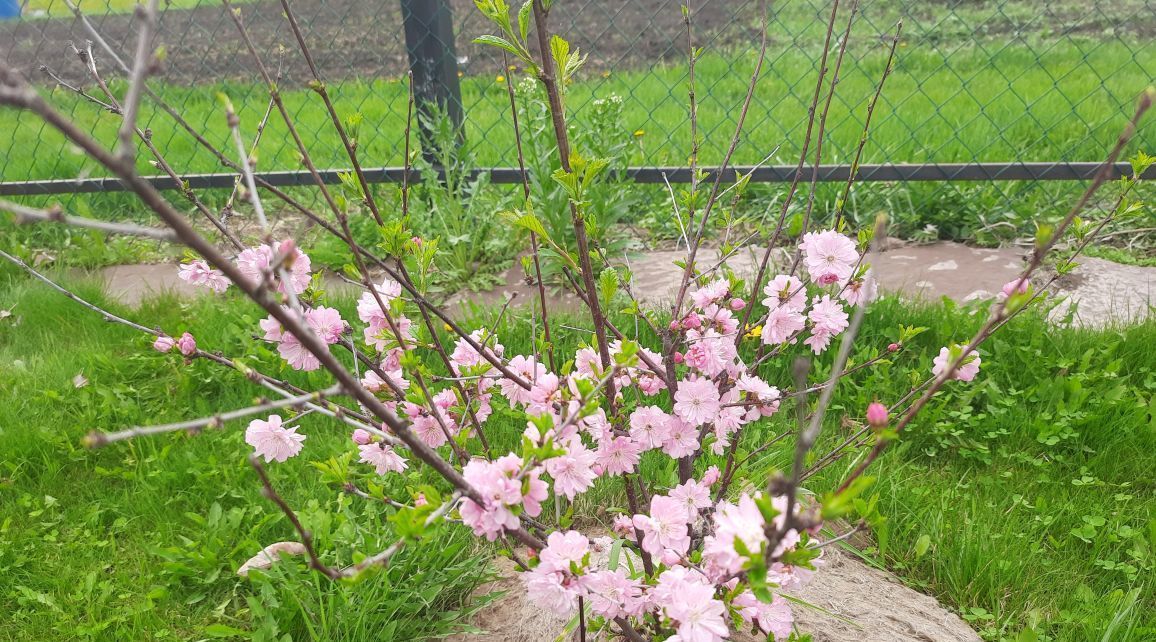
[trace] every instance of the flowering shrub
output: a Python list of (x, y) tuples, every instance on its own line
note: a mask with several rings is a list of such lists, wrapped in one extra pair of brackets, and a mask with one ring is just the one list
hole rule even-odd
[[(585, 60), (545, 24), (551, 2), (530, 1), (513, 18), (503, 0), (476, 0), (501, 33), (479, 39), (520, 59), (544, 87), (561, 168), (551, 176), (566, 197), (577, 253), (555, 239), (537, 216), (528, 183), (526, 206), (500, 216), (531, 239), (528, 277), (540, 288), (533, 321), (543, 326), (531, 352), (511, 355), (493, 327), (463, 328), (431, 298), (426, 278), (436, 263), (438, 240), (414, 237), (405, 216), (382, 212), (367, 186), (354, 144), (346, 148), (354, 168), (345, 183), (361, 190), (361, 202), (339, 202), (318, 182), (334, 221), (301, 206), (300, 211), (348, 247), (362, 291), (353, 320), (326, 306), (308, 254), (291, 239), (272, 239), (261, 201), (261, 192), (295, 203), (273, 186), (258, 183), (234, 113), (225, 107), (238, 155), (239, 192), (265, 231), (261, 243), (246, 245), (205, 207), (201, 213), (221, 231), (221, 248), (200, 234), (136, 172), (131, 146), (136, 105), (151, 67), (144, 52), (131, 71), (121, 147), (110, 153), (58, 114), (10, 70), (0, 67), (0, 101), (37, 113), (125, 182), (200, 258), (182, 264), (179, 278), (218, 293), (236, 288), (268, 314), (252, 330), (294, 371), (325, 371), (333, 383), (325, 390), (307, 391), (232, 358), (205, 351), (187, 331), (178, 337), (99, 311), (150, 335), (155, 351), (211, 360), (241, 371), (280, 399), (204, 419), (88, 436), (93, 447), (148, 434), (205, 428), (252, 416), (244, 437), (265, 490), (295, 526), (313, 568), (336, 580), (385, 564), (403, 544), (452, 516), (483, 540), (509, 542), (531, 600), (548, 611), (613, 629), (626, 638), (714, 642), (746, 628), (782, 641), (793, 633), (792, 606), (782, 595), (822, 570), (824, 524), (851, 514), (855, 499), (871, 481), (863, 474), (945, 384), (979, 376), (983, 340), (1047, 291), (1054, 277), (1037, 289), (1030, 278), (1070, 226), (1084, 246), (1091, 228), (1077, 219), (1082, 203), (1040, 240), (1023, 275), (1005, 286), (982, 329), (971, 339), (944, 348), (903, 398), (874, 403), (851, 419), (859, 432), (807, 465), (838, 382), (905, 349), (919, 329), (904, 328), (899, 342), (879, 347), (874, 358), (851, 366), (851, 349), (866, 309), (878, 295), (870, 264), (885, 222), (849, 237), (838, 209), (831, 229), (804, 232), (786, 248), (795, 259), (770, 270), (807, 155), (806, 145), (777, 226), (769, 231), (758, 273), (750, 282), (735, 275), (723, 261), (707, 266), (696, 260), (713, 210), (725, 198), (740, 198), (749, 175), (724, 188), (722, 171), (702, 172), (692, 152), (690, 189), (671, 204), (686, 235), (680, 287), (668, 311), (649, 310), (634, 297), (629, 271), (610, 263), (585, 232), (588, 201), (608, 162), (572, 151), (564, 107), (565, 86)], [(319, 412), (348, 427), (358, 463), (385, 479), (419, 465), (437, 472), (450, 492), (433, 489), (396, 508), (397, 543), (348, 567), (326, 565), (291, 507), (277, 493), (263, 465), (298, 457), (312, 443), (284, 412)], [(590, 314), (590, 341), (573, 354), (555, 354), (538, 248), (554, 252), (569, 286)], [(736, 457), (745, 430), (787, 409), (798, 411), (796, 425), (779, 437), (795, 436), (793, 467), (777, 476), (734, 483), (748, 457)], [(563, 507), (601, 485), (624, 495), (627, 506), (608, 526), (571, 529), (556, 517)], [(853, 447), (865, 454), (834, 492), (805, 502), (798, 491), (805, 479)], [(488, 436), (496, 409), (525, 419), (518, 449), (494, 453)], [(381, 232), (379, 247), (365, 248), (350, 234), (349, 215), (372, 217)], [(649, 345), (605, 312), (623, 307), (659, 339)], [(678, 481), (643, 474), (643, 458), (669, 463)], [(793, 381), (767, 380), (771, 361), (793, 361)], [(344, 141), (348, 138), (319, 77), (316, 87)], [(149, 229), (117, 224), (115, 233), (154, 235)], [(152, 18), (146, 8), (140, 38), (147, 43)], [(740, 113), (745, 117), (758, 79), (757, 70)], [(812, 382), (812, 358), (830, 375)], [(409, 167), (402, 188), (402, 212), (407, 211)], [(1089, 189), (1089, 198), (1108, 177), (1106, 168)], [(729, 151), (737, 147), (744, 120), (740, 117)], [(1130, 129), (1104, 165), (1110, 169)], [(815, 196), (811, 189), (804, 220), (809, 220)], [(232, 14), (243, 36), (248, 37), (238, 12)], [(617, 550), (606, 562), (592, 553)], [(1123, 182), (1122, 206), (1134, 179)]]

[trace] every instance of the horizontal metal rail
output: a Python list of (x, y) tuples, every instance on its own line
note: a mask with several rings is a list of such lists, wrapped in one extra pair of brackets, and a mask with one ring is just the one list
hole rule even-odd
[[(1012, 163), (888, 164), (860, 165), (856, 181), (861, 182), (1008, 181), (1074, 181), (1091, 179), (1102, 165), (1094, 162), (1058, 163)], [(9, 182), (0, 182), (0, 196), (20, 196), (127, 191), (117, 178), (88, 178)], [(692, 171), (685, 167), (632, 167), (612, 173), (612, 179), (642, 183), (689, 183)], [(795, 176), (795, 166), (729, 167), (724, 173), (724, 181), (734, 181), (737, 175), (751, 173), (751, 181), (764, 183), (789, 182)], [(276, 187), (307, 187), (315, 184), (308, 171), (261, 172), (258, 177)], [(184, 179), (191, 189), (233, 188), (237, 174), (225, 173), (185, 175)], [(522, 182), (522, 172), (516, 168), (495, 167), (473, 170), (472, 175), (487, 173), (494, 184), (513, 184)], [(405, 170), (399, 167), (365, 168), (366, 179), (371, 183), (400, 183)], [(842, 182), (848, 179), (852, 168), (848, 165), (819, 165), (817, 180), (821, 182)], [(147, 178), (159, 190), (174, 190), (180, 186), (166, 175)], [(339, 174), (351, 170), (335, 169), (318, 172), (325, 184), (339, 184)], [(1117, 163), (1112, 169), (1112, 179), (1132, 175), (1132, 168), (1126, 163)], [(1144, 174), (1145, 179), (1156, 179), (1156, 165)], [(422, 181), (422, 172), (411, 170), (411, 181)], [(813, 171), (810, 167), (803, 167), (803, 177), (809, 180)], [(713, 178), (717, 168), (704, 168)]]

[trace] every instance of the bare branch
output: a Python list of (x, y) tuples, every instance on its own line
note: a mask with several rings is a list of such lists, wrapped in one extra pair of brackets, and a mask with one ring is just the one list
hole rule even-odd
[(59, 205), (54, 205), (45, 210), (27, 207), (10, 201), (0, 200), (0, 211), (6, 211), (15, 215), (17, 224), (36, 222), (54, 222), (76, 227), (94, 229), (112, 234), (143, 237), (166, 242), (178, 242), (177, 236), (170, 230), (143, 226), (126, 223), (110, 222), (64, 214)]
[(135, 16), (140, 25), (133, 69), (130, 75), (127, 93), (123, 102), (123, 121), (118, 133), (118, 146), (117, 155), (126, 162), (133, 162), (134, 157), (133, 138), (145, 78), (153, 64), (152, 57), (149, 48), (156, 25), (158, 0), (148, 0), (146, 4), (137, 4), (135, 11)]
[(162, 425), (132, 428), (111, 433), (96, 431), (90, 432), (84, 439), (84, 446), (92, 448), (103, 447), (115, 442), (127, 440), (139, 437), (185, 431), (195, 434), (206, 428), (212, 429), (219, 428), (226, 422), (281, 408), (302, 407), (341, 393), (339, 385), (328, 389), (304, 395), (273, 401), (267, 401), (257, 405), (200, 418)]

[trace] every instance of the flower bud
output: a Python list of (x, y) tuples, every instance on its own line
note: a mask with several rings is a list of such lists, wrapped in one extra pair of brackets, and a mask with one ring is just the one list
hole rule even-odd
[(830, 274), (825, 274), (819, 277), (818, 282), (821, 285), (829, 285), (838, 282), (839, 279), (837, 274), (832, 273), (828, 273)]
[(866, 417), (869, 424), (875, 428), (881, 428), (886, 426), (889, 420), (888, 409), (882, 403), (874, 402), (867, 407)]
[(889, 352), (894, 353), (898, 351), (901, 347), (902, 346), (898, 343), (890, 343), (887, 348)]
[(177, 346), (182, 354), (186, 356), (191, 356), (197, 351), (197, 345), (193, 336), (189, 332), (184, 332), (177, 342)]
[(1027, 292), (1030, 286), (1030, 279), (1023, 279), (1017, 278), (1005, 284), (1002, 288), (1002, 292), (1007, 298), (1015, 294), (1022, 294)]
[(671, 332), (676, 332), (679, 330), (680, 326), (679, 322), (675, 320), (672, 320), (669, 325), (669, 328)]
[(157, 338), (152, 345), (155, 350), (164, 353), (171, 351), (176, 344), (176, 340), (166, 335), (162, 335), (157, 337)]
[(706, 470), (700, 482), (708, 487), (716, 483), (719, 479), (721, 475), (717, 466), (712, 466)]
[(687, 329), (696, 329), (701, 327), (702, 323), (697, 313), (691, 312), (682, 320), (682, 326)]
[(738, 311), (742, 310), (746, 307), (746, 303), (744, 300), (737, 298), (730, 300), (730, 308), (734, 311)]
[(362, 445), (368, 444), (372, 442), (372, 436), (368, 431), (359, 428), (354, 430), (352, 434), (352, 440), (355, 444)]
[(414, 503), (415, 507), (419, 507), (427, 505), (428, 501), (423, 493), (418, 493), (415, 499)]
[(673, 361), (677, 364), (681, 364), (684, 360), (684, 356), (680, 351), (675, 351), (673, 357)]

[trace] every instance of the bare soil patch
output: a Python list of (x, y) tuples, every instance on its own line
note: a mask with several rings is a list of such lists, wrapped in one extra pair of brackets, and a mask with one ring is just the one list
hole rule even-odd
[[(349, 78), (399, 78), (408, 68), (400, 3), (353, 0), (294, 0), (293, 7), (324, 78), (331, 81)], [(551, 15), (552, 25), (562, 25), (572, 43), (591, 55), (588, 66), (595, 71), (644, 66), (686, 57), (685, 33), (679, 5), (668, 0), (586, 0), (557, 4)], [(165, 10), (160, 19), (155, 43), (166, 46), (167, 58), (163, 78), (171, 83), (188, 84), (255, 80), (257, 73), (234, 24), (220, 3), (207, 3), (193, 10)], [(82, 43), (89, 38), (83, 25), (74, 18), (0, 22), (0, 56), (38, 83), (50, 80), (38, 68), (45, 63), (72, 82), (85, 81), (84, 73), (68, 51), (68, 42)], [(298, 54), (278, 1), (265, 0), (240, 5), (250, 34), (269, 65), (274, 61), (278, 45), (286, 45), (285, 85), (299, 85), (310, 80), (308, 68)], [(699, 43), (715, 49), (730, 43), (753, 43), (755, 2), (748, 0), (703, 0), (696, 3), (695, 28)], [(471, 43), (474, 38), (494, 31), (469, 0), (451, 0), (456, 30), (456, 52), (466, 73), (498, 73), (502, 67), (500, 51)], [(122, 52), (132, 52), (135, 31), (131, 14), (91, 17), (103, 37)]]

